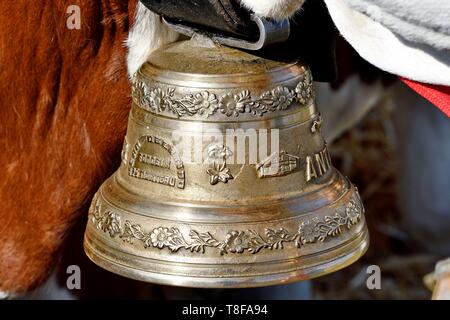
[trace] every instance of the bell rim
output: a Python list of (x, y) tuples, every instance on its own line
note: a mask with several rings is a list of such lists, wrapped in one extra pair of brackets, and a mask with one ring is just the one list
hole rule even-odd
[[(98, 266), (108, 271), (127, 278), (139, 281), (160, 285), (166, 285), (178, 287), (213, 289), (252, 288), (269, 286), (282, 285), (314, 279), (344, 269), (359, 260), (367, 251), (369, 246), (370, 238), (367, 226), (363, 219), (363, 226), (360, 232), (353, 237), (344, 247), (350, 246), (350, 250), (346, 250), (345, 254), (338, 254), (336, 259), (329, 260), (324, 259), (324, 263), (319, 263), (312, 266), (295, 268), (290, 271), (275, 273), (271, 273), (264, 275), (253, 275), (238, 277), (202, 277), (177, 274), (161, 273), (134, 268), (118, 262), (101, 253), (92, 246), (89, 240), (88, 231), (86, 232), (84, 240), (84, 250), (89, 259)], [(339, 253), (343, 247), (338, 246), (325, 253), (329, 256), (336, 256), (336, 251)], [(301, 256), (295, 259), (298, 264), (301, 265), (305, 262), (305, 256)], [(279, 264), (282, 265), (287, 261), (292, 264), (292, 259), (281, 260)], [(123, 252), (118, 251), (119, 255), (123, 255)]]
[[(166, 219), (158, 209), (159, 216), (142, 216), (127, 206), (120, 209), (113, 202), (121, 203), (120, 198), (106, 199), (101, 187), (92, 203), (84, 242), (85, 252), (94, 263), (107, 270), (132, 279), (159, 284), (198, 288), (239, 288), (268, 286), (310, 279), (331, 273), (346, 267), (360, 258), (368, 250), (369, 238), (363, 207), (357, 189), (340, 174), (336, 174), (334, 179), (347, 191), (332, 202), (307, 213), (295, 210), (290, 211), (290, 216), (280, 220), (273, 216), (256, 223), (245, 219), (231, 223), (222, 221), (211, 225), (201, 220), (202, 214), (189, 223)], [(278, 202), (279, 207), (285, 206), (286, 202)], [(296, 202), (302, 202), (303, 198), (298, 198)]]

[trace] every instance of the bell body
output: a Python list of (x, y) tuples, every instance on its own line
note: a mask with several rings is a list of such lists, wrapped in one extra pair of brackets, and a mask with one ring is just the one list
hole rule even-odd
[(122, 163), (118, 171), (101, 186), (91, 205), (85, 237), (85, 251), (92, 260), (103, 268), (130, 278), (156, 283), (194, 287), (250, 287), (280, 284), (317, 277), (343, 268), (358, 259), (368, 247), (368, 236), (362, 203), (355, 187), (332, 166), (325, 142), (320, 132), (321, 119), (314, 102), (314, 91), (309, 69), (301, 63), (281, 63), (263, 59), (235, 49), (216, 46), (205, 40), (194, 40), (176, 43), (155, 52), (133, 79), (133, 101), (122, 156)]

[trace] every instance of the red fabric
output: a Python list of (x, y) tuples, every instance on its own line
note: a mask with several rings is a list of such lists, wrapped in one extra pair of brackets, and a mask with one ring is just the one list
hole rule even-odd
[(448, 86), (436, 85), (421, 83), (411, 80), (403, 78), (400, 78), (401, 80), (416, 92), (428, 100), (436, 106), (450, 118), (450, 87)]

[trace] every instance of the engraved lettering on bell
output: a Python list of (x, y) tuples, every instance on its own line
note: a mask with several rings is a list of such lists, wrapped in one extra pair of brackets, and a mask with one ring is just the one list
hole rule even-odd
[(159, 157), (144, 153), (139, 153), (139, 162), (140, 162), (153, 165), (158, 167), (170, 169), (171, 165), (171, 161), (170, 159), (160, 158)]
[[(158, 137), (149, 135), (150, 136), (143, 136), (137, 141), (130, 158), (128, 172), (129, 176), (151, 182), (181, 189), (184, 189), (185, 185), (185, 175), (184, 166), (174, 147)], [(173, 159), (165, 158), (165, 153)], [(150, 154), (156, 152), (159, 154)], [(173, 160), (174, 165), (171, 164)]]
[(312, 156), (307, 155), (306, 160), (306, 166), (305, 177), (307, 182), (318, 178), (324, 175), (332, 167), (331, 160), (329, 153), (326, 147), (321, 151), (316, 153)]

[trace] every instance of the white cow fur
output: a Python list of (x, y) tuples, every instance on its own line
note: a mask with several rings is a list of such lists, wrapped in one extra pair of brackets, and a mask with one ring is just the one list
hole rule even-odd
[[(165, 44), (173, 42), (177, 39), (178, 35), (164, 24), (159, 16), (149, 10), (139, 2), (137, 10), (135, 22), (133, 27), (126, 42), (129, 49), (128, 59), (127, 59), (129, 75), (132, 76), (148, 58), (153, 51)], [(305, 0), (240, 0), (243, 5), (262, 17), (277, 19), (278, 20), (292, 16), (302, 5)]]
[(136, 13), (135, 22), (126, 41), (126, 44), (129, 49), (128, 57), (127, 58), (128, 70), (130, 77), (134, 75), (143, 63), (145, 63), (152, 52), (165, 44), (173, 42), (177, 40), (178, 34), (172, 30), (162, 22), (161, 17), (149, 10), (139, 2)]
[(304, 2), (304, 0), (240, 0), (241, 4), (252, 11), (257, 15), (278, 20), (280, 20), (291, 17), (294, 13), (300, 9)]

